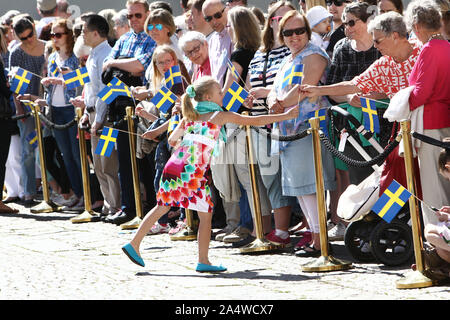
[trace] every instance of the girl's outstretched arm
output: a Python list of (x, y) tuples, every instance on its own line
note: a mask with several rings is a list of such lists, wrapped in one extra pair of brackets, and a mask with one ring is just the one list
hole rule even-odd
[(272, 123), (286, 120), (298, 117), (299, 112), (298, 107), (298, 105), (286, 110), (286, 112), (280, 114), (266, 115), (253, 116), (241, 115), (237, 113), (231, 112), (222, 112), (217, 116), (215, 117), (213, 122), (219, 122), (218, 124), (222, 125), (228, 123), (235, 123), (235, 124), (248, 126), (249, 125), (257, 126), (261, 126)]

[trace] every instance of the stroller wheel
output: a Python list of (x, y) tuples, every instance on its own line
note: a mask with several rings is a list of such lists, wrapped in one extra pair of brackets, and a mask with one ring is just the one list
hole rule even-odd
[(371, 252), (379, 263), (382, 263), (388, 266), (396, 266), (401, 265), (409, 261), (412, 257), (414, 252), (412, 234), (411, 228), (405, 223), (393, 220), (390, 224), (383, 221), (379, 222), (374, 228), (370, 237), (370, 242)]
[(356, 260), (360, 262), (373, 262), (375, 259), (371, 252), (370, 245), (370, 236), (375, 224), (374, 222), (368, 222), (362, 219), (350, 223), (347, 227), (345, 232), (344, 239), (345, 245), (352, 257)]

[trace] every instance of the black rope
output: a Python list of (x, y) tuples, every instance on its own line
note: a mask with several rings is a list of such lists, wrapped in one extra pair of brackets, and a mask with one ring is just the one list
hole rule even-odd
[(446, 149), (450, 149), (450, 143), (446, 142), (443, 142), (427, 136), (420, 134), (416, 132), (412, 132), (412, 136), (417, 139), (421, 140), (421, 141), (432, 145), (437, 147)]
[(251, 127), (252, 129), (258, 133), (261, 133), (271, 137), (272, 140), (285, 141), (291, 141), (298, 140), (304, 138), (309, 134), (307, 129), (294, 135), (287, 136), (285, 135), (276, 135), (271, 133), (264, 129), (258, 127), (252, 126)]
[(320, 138), (326, 148), (330, 152), (336, 157), (343, 161), (348, 165), (361, 168), (363, 167), (367, 167), (375, 165), (381, 165), (387, 157), (400, 143), (399, 139), (393, 140), (385, 149), (382, 153), (375, 157), (371, 160), (367, 161), (359, 161), (352, 159), (348, 157), (344, 154), (338, 151), (328, 138), (324, 134), (320, 134)]
[(60, 130), (64, 130), (69, 128), (76, 124), (78, 122), (74, 119), (65, 124), (59, 125), (52, 122), (41, 113), (39, 113), (39, 117), (40, 119), (48, 128), (53, 129)]
[(10, 120), (15, 121), (30, 117), (33, 114), (30, 112), (28, 113), (27, 113), (20, 115), (15, 115), (10, 118)]

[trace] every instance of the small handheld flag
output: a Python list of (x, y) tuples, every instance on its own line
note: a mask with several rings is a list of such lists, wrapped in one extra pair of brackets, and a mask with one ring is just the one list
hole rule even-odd
[(379, 120), (377, 112), (376, 103), (376, 102), (377, 101), (366, 98), (362, 98), (362, 96), (360, 99), (362, 107), (363, 114), (364, 120), (364, 126), (366, 130), (370, 130), (372, 132), (379, 133), (380, 131)]
[(327, 125), (326, 116), (327, 109), (325, 108), (317, 110), (316, 110), (309, 113), (308, 115), (308, 119), (311, 118), (319, 118), (320, 122), (319, 123), (320, 128), (325, 135), (328, 136), (328, 129)]
[(28, 112), (31, 112), (32, 110), (33, 102), (29, 101), (22, 101), (23, 105), (25, 106), (25, 110)]
[(178, 114), (176, 114), (172, 116), (169, 122), (168, 130), (168, 134), (169, 136), (172, 132), (172, 131), (176, 129), (176, 128), (179, 123), (179, 119), (180, 119)]
[(34, 150), (38, 145), (38, 139), (36, 131), (34, 129), (26, 138), (26, 139), (28, 142), (33, 148)]
[(95, 151), (95, 154), (108, 157), (111, 155), (115, 145), (119, 131), (115, 129), (107, 127), (104, 127)]
[(390, 223), (400, 210), (405, 204), (411, 196), (412, 194), (396, 181), (394, 179), (393, 181), (380, 197), (371, 210), (376, 213), (387, 222)]
[(282, 89), (289, 85), (301, 84), (302, 83), (303, 75), (303, 64), (297, 64), (299, 65), (294, 65), (289, 69), (285, 72), (284, 79), (282, 85)]
[(50, 64), (49, 70), (50, 74), (54, 76), (54, 77), (58, 77), (60, 74), (58, 66), (55, 60), (53, 59)]
[(63, 76), (67, 89), (71, 90), (90, 82), (90, 79), (88, 73), (87, 68), (83, 67), (81, 68), (71, 72), (64, 75)]
[(167, 113), (170, 108), (175, 102), (177, 100), (177, 96), (173, 93), (167, 88), (163, 86), (151, 100), (152, 103), (158, 108), (160, 112), (165, 113)]
[(225, 109), (231, 112), (236, 112), (238, 111), (240, 107), (248, 96), (249, 95), (247, 91), (242, 88), (238, 83), (234, 82), (232, 84), (226, 93), (223, 100), (223, 105)]
[(30, 84), (32, 76), (32, 75), (33, 74), (28, 71), (21, 68), (18, 68), (13, 77), (10, 90), (15, 93), (18, 94), (25, 94), (29, 84)]
[(164, 74), (165, 80), (165, 84), (168, 89), (172, 88), (172, 86), (178, 83), (182, 83), (182, 78), (180, 68), (178, 65), (176, 65), (172, 67)]
[(111, 104), (118, 96), (123, 96), (132, 97), (131, 91), (130, 91), (129, 87), (122, 82), (122, 81), (115, 77), (111, 80), (112, 81), (106, 85), (98, 94), (98, 97), (107, 104)]
[(229, 59), (227, 57), (227, 66), (232, 75), (235, 79), (237, 81), (241, 80), (240, 79), (240, 76), (235, 67)]

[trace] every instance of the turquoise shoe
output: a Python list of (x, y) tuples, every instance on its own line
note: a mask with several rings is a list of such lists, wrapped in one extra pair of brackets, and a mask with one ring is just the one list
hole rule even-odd
[(223, 272), (227, 270), (228, 269), (222, 266), (223, 265), (218, 266), (210, 265), (199, 263), (198, 262), (196, 269), (197, 272), (208, 272), (212, 273)]
[(143, 260), (137, 253), (130, 243), (129, 243), (122, 247), (123, 252), (127, 255), (130, 260), (140, 266), (144, 267), (145, 265), (144, 261)]

